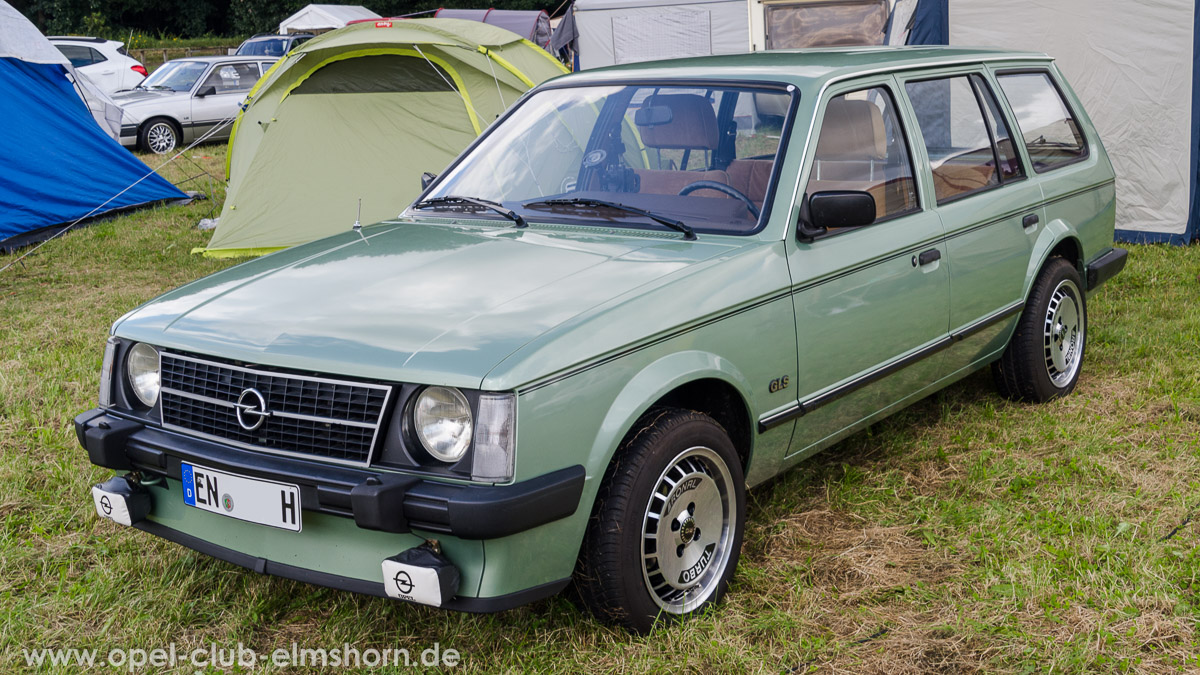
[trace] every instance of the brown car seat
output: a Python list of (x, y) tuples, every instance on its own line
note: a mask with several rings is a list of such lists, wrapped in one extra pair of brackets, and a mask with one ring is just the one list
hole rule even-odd
[[(648, 96), (642, 106), (662, 106), (671, 110), (671, 120), (666, 123), (638, 127), (642, 143), (647, 149), (678, 149), (692, 151), (712, 152), (718, 148), (719, 136), (716, 116), (709, 99), (695, 94), (661, 94)], [(676, 194), (689, 184), (704, 180), (730, 184), (729, 176), (725, 171), (717, 170), (698, 171), (634, 169), (640, 180), (640, 192), (655, 194)], [(704, 196), (714, 195), (711, 191)]]

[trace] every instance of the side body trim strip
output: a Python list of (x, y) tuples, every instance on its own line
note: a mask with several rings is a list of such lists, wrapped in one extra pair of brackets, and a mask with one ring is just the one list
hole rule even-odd
[(1020, 312), (1024, 307), (1024, 301), (1019, 301), (999, 310), (940, 339), (915, 352), (891, 362), (875, 370), (866, 373), (784, 410), (762, 419), (758, 423), (759, 433), (806, 414), (899, 371), (979, 332)]

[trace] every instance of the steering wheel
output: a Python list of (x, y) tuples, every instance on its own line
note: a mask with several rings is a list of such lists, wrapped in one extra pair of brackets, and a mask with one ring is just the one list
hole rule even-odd
[(743, 202), (752, 215), (757, 220), (760, 216), (760, 209), (753, 203), (749, 197), (735, 188), (720, 182), (708, 180), (700, 180), (692, 183), (681, 189), (677, 195), (684, 196), (701, 189), (711, 189), (725, 194)]

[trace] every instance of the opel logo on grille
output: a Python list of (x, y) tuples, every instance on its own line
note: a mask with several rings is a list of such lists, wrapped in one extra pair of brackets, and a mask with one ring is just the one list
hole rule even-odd
[(265, 398), (259, 391), (253, 388), (246, 388), (240, 395), (236, 404), (236, 415), (239, 426), (248, 431), (253, 431), (259, 428), (271, 414), (268, 410)]

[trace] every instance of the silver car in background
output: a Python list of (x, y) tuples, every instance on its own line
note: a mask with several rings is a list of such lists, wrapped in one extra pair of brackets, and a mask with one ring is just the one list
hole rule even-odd
[[(113, 99), (124, 111), (120, 139), (121, 145), (159, 154), (165, 154), (204, 135), (237, 114), (239, 106), (249, 91), (278, 58), (255, 56), (211, 56), (176, 59), (163, 64), (133, 90), (115, 95)], [(210, 136), (208, 140), (219, 141), (228, 139), (232, 124), (226, 124)]]

